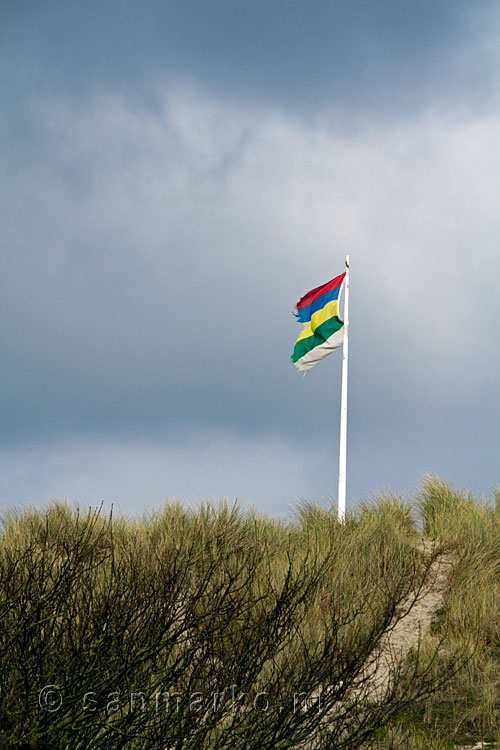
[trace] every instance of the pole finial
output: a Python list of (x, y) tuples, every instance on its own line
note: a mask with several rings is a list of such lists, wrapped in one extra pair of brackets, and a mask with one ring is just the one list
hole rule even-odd
[(348, 254), (347, 256), (346, 254), (345, 263), (346, 268), (349, 268), (350, 259)]

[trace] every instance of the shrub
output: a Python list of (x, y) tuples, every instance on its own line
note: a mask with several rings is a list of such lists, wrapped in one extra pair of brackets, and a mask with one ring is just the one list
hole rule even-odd
[(29, 510), (5, 516), (0, 547), (0, 661), (2, 673), (0, 735), (5, 746), (29, 748), (230, 748), (359, 747), (410, 703), (431, 694), (457, 666), (456, 654), (443, 655), (439, 673), (433, 668), (439, 644), (429, 653), (418, 647), (405, 659), (394, 659), (379, 679), (384, 640), (427, 582), (434, 555), (424, 557), (417, 549), (407, 511), (393, 497), (350, 517), (341, 526), (333, 513), (304, 505), (291, 523), (280, 522), (224, 504), (191, 510), (172, 504), (140, 522), (106, 516), (99, 510), (78, 511), (56, 502), (43, 511)]

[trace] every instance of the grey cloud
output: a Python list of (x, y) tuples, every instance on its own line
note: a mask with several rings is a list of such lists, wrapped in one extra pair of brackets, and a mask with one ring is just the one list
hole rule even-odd
[[(172, 423), (207, 420), (262, 429), (271, 416), (281, 427), (302, 422), (306, 411), (292, 403), (300, 391), (286, 360), (296, 332), (288, 311), (302, 292), (340, 269), (344, 249), (353, 252), (353, 333), (372, 371), (382, 380), (389, 361), (407, 387), (423, 388), (422, 363), (427, 367), (427, 381), (446, 386), (451, 373), (466, 362), (461, 311), (471, 294), (472, 249), (488, 273), (481, 307), (474, 311), (486, 325), (496, 298), (490, 285), (498, 263), (492, 240), (497, 223), (492, 196), (495, 174), (488, 175), (489, 153), (497, 125), (495, 120), (455, 122), (437, 117), (344, 139), (322, 127), (311, 130), (259, 112), (240, 112), (237, 125), (223, 104), (176, 94), (167, 97), (161, 118), (131, 110), (123, 101), (99, 99), (91, 107), (62, 112), (58, 105), (38, 111), (47, 149), (38, 163), (16, 161), (4, 178), (10, 182), (9, 221), (4, 230), (3, 337), (8, 366), (3, 401), (11, 418), (9, 430), (29, 431), (48, 424), (57, 429), (134, 424), (170, 428)], [(477, 231), (484, 234), (480, 249), (474, 244)], [(404, 363), (396, 359), (405, 350)]]
[(43, 445), (0, 450), (0, 470), (3, 478), (0, 490), (0, 503), (4, 505), (35, 503), (57, 497), (81, 504), (104, 504), (105, 509), (113, 507), (120, 512), (140, 514), (146, 509), (153, 509), (165, 501), (178, 499), (195, 504), (202, 500), (237, 499), (243, 507), (251, 506), (283, 515), (289, 513), (300, 498), (328, 484), (322, 474), (321, 458), (306, 450), (301, 456), (284, 441), (273, 438), (243, 438), (211, 430), (176, 442), (144, 439), (92, 440), (73, 439), (64, 443), (47, 441)]
[[(382, 484), (415, 485), (422, 470), (431, 469), (484, 488), (498, 469), (494, 445), (500, 407), (494, 376), (500, 360), (497, 339), (498, 218), (494, 197), (498, 177), (490, 159), (498, 133), (498, 117), (443, 111), (383, 127), (362, 122), (351, 135), (336, 131), (327, 119), (312, 127), (257, 106), (240, 107), (178, 86), (158, 91), (159, 111), (133, 106), (124, 97), (103, 94), (78, 106), (63, 99), (34, 101), (23, 115), (37, 126), (31, 158), (10, 148), (4, 161), (6, 220), (3, 227), (0, 332), (3, 357), (2, 430), (4, 476), (0, 500), (11, 498), (23, 460), (27, 476), (40, 475), (39, 494), (61, 493), (66, 478), (70, 493), (96, 493), (101, 485), (109, 498), (119, 462), (137, 450), (137, 475), (150, 472), (149, 496), (157, 500), (176, 491), (193, 497), (205, 485), (207, 494), (235, 494), (239, 471), (242, 493), (253, 501), (258, 493), (253, 476), (262, 478), (262, 496), (283, 508), (290, 493), (331, 495), (334, 478), (340, 367), (334, 355), (302, 380), (288, 361), (297, 330), (290, 309), (301, 294), (340, 271), (346, 250), (352, 257), (350, 416), (350, 495), (356, 497)], [(206, 463), (184, 470), (194, 452)], [(80, 458), (67, 459), (72, 441), (79, 445)], [(69, 477), (86, 475), (79, 488)], [(473, 267), (482, 268), (479, 285)]]
[(55, 496), (120, 503), (127, 512), (175, 495), (185, 499), (225, 495), (281, 512), (300, 497), (335, 495), (340, 359), (334, 355), (302, 380), (288, 362), (297, 329), (289, 311), (301, 293), (340, 272), (346, 251), (352, 261), (348, 493), (351, 501), (387, 484), (403, 491), (414, 487), (423, 471), (433, 471), (486, 494), (499, 477), (498, 314), (499, 237), (497, 140), (499, 127), (497, 83), (499, 14), (496, 2), (371, 2), (199, 1), (79, 3), (6, 0), (0, 10), (1, 81), (6, 113), (0, 124), (2, 203), (0, 313), (2, 368), (0, 443), (0, 504)]
[(30, 0), (21, 3), (9, 0), (3, 6), (3, 53), (8, 73), (6, 87), (15, 102), (22, 95), (31, 96), (34, 88), (46, 94), (60, 92), (79, 97), (104, 86), (127, 92), (145, 105), (155, 106), (155, 87), (159, 78), (192, 80), (212, 93), (223, 91), (239, 100), (248, 98), (305, 113), (340, 104), (369, 112), (413, 111), (434, 101), (465, 101), (483, 107), (496, 95), (495, 40), (498, 35), (498, 5), (492, 0), (470, 3), (464, 0), (410, 2), (357, 0), (347, 3), (316, 0), (307, 3), (267, 0), (252, 3), (221, 0), (211, 3), (190, 0), (100, 3), (96, 0), (72, 6), (56, 0), (47, 5)]

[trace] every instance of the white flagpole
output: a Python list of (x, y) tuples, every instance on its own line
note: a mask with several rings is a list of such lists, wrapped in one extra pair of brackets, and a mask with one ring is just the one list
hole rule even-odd
[(347, 387), (348, 365), (348, 314), (349, 292), (349, 256), (347, 255), (345, 260), (346, 270), (346, 274), (344, 282), (344, 333), (343, 342), (341, 400), (340, 425), (339, 460), (338, 499), (338, 518), (341, 523), (344, 523), (346, 502), (346, 485), (347, 433)]

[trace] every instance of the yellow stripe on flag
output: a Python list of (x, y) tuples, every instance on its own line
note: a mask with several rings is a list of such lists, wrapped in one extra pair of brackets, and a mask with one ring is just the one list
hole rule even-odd
[(303, 328), (297, 340), (298, 341), (313, 335), (316, 328), (326, 321), (338, 314), (338, 300), (332, 300), (325, 305), (322, 309), (315, 312), (311, 317), (310, 321), (303, 324)]

